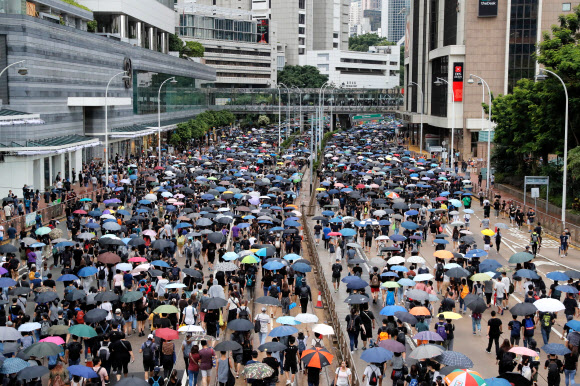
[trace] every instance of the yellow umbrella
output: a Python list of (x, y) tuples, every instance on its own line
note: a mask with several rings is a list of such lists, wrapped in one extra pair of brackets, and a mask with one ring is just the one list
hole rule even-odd
[(459, 314), (454, 312), (449, 312), (449, 311), (447, 312), (443, 312), (438, 314), (438, 316), (444, 315), (442, 316), (446, 319), (457, 320), (455, 319), (460, 319), (463, 317)]
[(485, 229), (481, 231), (482, 234), (486, 236), (493, 236), (495, 235), (495, 231), (494, 233), (491, 229)]
[(382, 283), (381, 287), (386, 288), (399, 288), (400, 286), (397, 282), (389, 281), (387, 282)]
[(321, 187), (320, 188), (316, 188), (317, 191), (326, 191), (326, 189)]
[(451, 251), (445, 250), (439, 250), (434, 253), (434, 257), (435, 257), (443, 259), (449, 259), (453, 258), (453, 254)]
[(475, 281), (488, 281), (492, 279), (492, 278), (489, 274), (485, 273), (480, 273), (473, 275), (470, 279), (470, 280)]

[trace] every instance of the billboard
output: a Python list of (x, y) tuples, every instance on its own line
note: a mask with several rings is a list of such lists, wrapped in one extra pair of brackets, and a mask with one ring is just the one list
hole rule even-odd
[(464, 62), (453, 62), (453, 102), (462, 102), (463, 98), (463, 79), (464, 77), (463, 72)]
[(479, 4), (478, 11), (478, 17), (496, 17), (498, 14), (498, 0), (478, 0)]
[(266, 44), (269, 42), (269, 20), (267, 19), (261, 19), (257, 20), (257, 43), (261, 43)]

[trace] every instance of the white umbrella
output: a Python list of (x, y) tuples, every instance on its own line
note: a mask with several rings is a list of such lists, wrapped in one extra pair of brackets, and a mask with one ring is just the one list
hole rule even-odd
[(405, 262), (405, 258), (404, 258), (401, 256), (394, 256), (390, 258), (387, 263), (390, 265), (396, 265), (401, 264)]
[(464, 224), (466, 223), (459, 221), (454, 221), (456, 222), (452, 222), (450, 225), (455, 227), (456, 226), (458, 227), (466, 225)]
[(334, 330), (331, 326), (324, 324), (316, 324), (312, 329), (313, 332), (318, 333), (322, 335), (332, 335), (334, 334)]
[(114, 221), (115, 217), (113, 215), (109, 214), (104, 214), (100, 217), (103, 219), (113, 219)]
[(165, 286), (167, 287), (164, 288), (174, 289), (174, 288), (178, 289), (180, 288), (184, 288), (187, 286), (182, 283), (171, 283)]
[(40, 329), (41, 328), (41, 324), (36, 322), (29, 322), (31, 323), (26, 323), (21, 325), (18, 329), (18, 331), (23, 332), (29, 332)]
[(562, 302), (557, 299), (547, 298), (543, 298), (545, 299), (540, 299), (536, 301), (533, 303), (540, 312), (557, 312), (561, 311), (565, 309), (565, 307)]
[(342, 217), (344, 218), (342, 219), (344, 223), (348, 223), (356, 221), (356, 218), (351, 216), (344, 216), (346, 217)]
[(448, 263), (444, 265), (444, 269), (461, 268), (461, 266), (459, 264), (455, 263)]
[(375, 239), (376, 241), (389, 240), (389, 237), (387, 236), (381, 235), (383, 236), (380, 236)]
[(295, 320), (300, 322), (303, 323), (317, 323), (319, 319), (318, 318), (316, 315), (308, 313), (301, 313), (297, 315), (296, 314)]
[(370, 259), (369, 263), (374, 266), (381, 268), (385, 266), (387, 263), (382, 259), (378, 257), (375, 257)]
[(145, 195), (144, 199), (150, 201), (157, 201), (157, 196), (154, 194), (148, 194), (146, 195)]
[(386, 211), (382, 210), (377, 210), (373, 212), (373, 215), (378, 217), (382, 217), (382, 216), (386, 215)]
[(431, 274), (419, 274), (414, 277), (414, 281), (418, 282), (427, 281), (432, 279), (435, 277)]
[(461, 230), (460, 233), (466, 235), (471, 235), (474, 233), (468, 230)]
[(148, 263), (143, 263), (145, 264), (141, 264), (136, 267), (131, 271), (129, 272), (133, 275), (137, 275), (141, 273), (141, 272), (148, 271), (151, 267), (152, 266)]
[(192, 325), (186, 325), (181, 327), (177, 330), (180, 332), (192, 333), (193, 332), (205, 333), (204, 329), (200, 326)]
[(115, 266), (116, 271), (117, 270), (119, 270), (123, 272), (127, 272), (132, 270), (133, 269), (132, 264), (126, 263), (120, 263)]
[(412, 256), (407, 259), (407, 262), (417, 264), (422, 264), (426, 263), (426, 261), (423, 257), (419, 256)]

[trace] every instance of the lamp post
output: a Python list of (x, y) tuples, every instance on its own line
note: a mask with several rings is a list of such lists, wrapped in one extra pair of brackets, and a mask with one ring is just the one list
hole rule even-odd
[(283, 83), (279, 83), (279, 86), (283, 86), (286, 90), (288, 94), (287, 109), (287, 117), (286, 117), (288, 122), (287, 123), (286, 135), (285, 139), (288, 138), (290, 129), (290, 91), (288, 87), (284, 84)]
[(281, 92), (280, 85), (277, 86), (279, 97), (279, 115), (278, 134), (278, 151), (280, 154), (281, 150), (280, 151), (281, 144), (281, 135), (280, 131), (281, 123)]
[(324, 116), (324, 94), (325, 88), (330, 86), (333, 84), (329, 81), (326, 81), (321, 88), (319, 94), (319, 108), (320, 114), (318, 123), (319, 131), (318, 150), (322, 150), (321, 145), (322, 147), (322, 140), (324, 133), (324, 124), (323, 120)]
[(562, 78), (558, 75), (552, 71), (541, 68), (540, 73), (536, 78), (538, 80), (543, 80), (548, 77), (543, 73), (548, 73), (554, 76), (559, 80), (563, 87), (566, 99), (565, 106), (564, 138), (564, 156), (563, 162), (564, 168), (563, 172), (562, 201), (561, 217), (562, 225), (562, 229), (565, 229), (566, 216), (567, 182), (567, 163), (568, 157), (567, 153), (568, 149), (568, 125), (569, 101), (567, 89), (566, 85)]
[[(453, 148), (454, 144), (454, 140), (455, 120), (456, 120), (455, 113), (455, 102), (453, 90), (452, 91), (452, 123), (451, 131), (450, 156), (450, 161), (449, 165), (450, 169), (453, 169), (454, 159), (454, 150)], [(438, 77), (434, 83), (434, 84), (439, 86), (440, 85), (444, 84), (449, 85), (449, 83), (446, 79), (440, 78)]]
[[(8, 65), (1, 71), (0, 72), (0, 77), (2, 76), (7, 69), (15, 65), (20, 64), (25, 62), (27, 60), (21, 60)], [(21, 67), (18, 69), (18, 73), (21, 75), (27, 75), (28, 71), (29, 70), (25, 67)]]
[(413, 86), (412, 85), (416, 86), (421, 94), (421, 105), (420, 126), (420, 154), (422, 157), (423, 145), (423, 124), (424, 104), (424, 95), (423, 91), (421, 87), (418, 83), (414, 82), (409, 82), (409, 86)]
[(104, 151), (105, 157), (105, 170), (106, 178), (105, 187), (109, 182), (109, 164), (108, 159), (109, 161), (108, 150), (108, 90), (111, 83), (114, 79), (119, 76), (124, 75), (122, 79), (124, 80), (129, 78), (124, 70), (112, 76), (108, 82), (106, 87), (105, 94), (105, 147)]
[(159, 88), (158, 93), (158, 166), (161, 167), (161, 128), (160, 109), (160, 96), (162, 87), (168, 82), (170, 82), (173, 84), (177, 83), (175, 77), (171, 77), (162, 82)]
[(489, 100), (489, 111), (488, 116), (489, 124), (488, 135), (487, 158), (486, 186), (486, 189), (489, 190), (490, 188), (490, 178), (491, 172), (490, 168), (491, 150), (491, 142), (492, 120), (491, 122), (492, 116), (492, 102), (491, 91), (489, 86), (487, 82), (482, 78), (476, 75), (470, 74), (467, 84), (474, 84), (474, 78), (479, 80), (483, 86), (481, 87), (487, 88), (488, 92)]
[(299, 106), (300, 106), (299, 110), (300, 118), (299, 122), (300, 128), (300, 133), (302, 134), (303, 125), (302, 124), (302, 118), (303, 120), (302, 113), (302, 90), (296, 86), (293, 86), (292, 89), (296, 89), (298, 91), (299, 95)]

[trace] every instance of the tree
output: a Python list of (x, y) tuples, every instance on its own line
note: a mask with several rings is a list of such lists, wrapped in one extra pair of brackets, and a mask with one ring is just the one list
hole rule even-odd
[(328, 79), (327, 75), (320, 74), (320, 71), (315, 66), (298, 66), (286, 65), (282, 71), (278, 71), (278, 84), (283, 83), (288, 87), (296, 86), (300, 88), (320, 88)]
[(170, 34), (169, 37), (169, 51), (181, 52), (182, 48), (183, 50), (184, 45), (183, 41), (175, 34)]
[(201, 43), (193, 41), (186, 41), (185, 44), (180, 51), (180, 57), (184, 58), (197, 57), (204, 57), (205, 49), (203, 45)]
[(353, 36), (349, 37), (349, 50), (354, 51), (368, 52), (370, 46), (381, 46), (394, 45), (395, 43), (389, 41), (385, 38), (380, 37), (376, 34), (372, 33), (362, 34), (363, 35)]
[(270, 119), (265, 115), (260, 115), (258, 119), (258, 125), (262, 127), (264, 126), (268, 126), (270, 123)]

